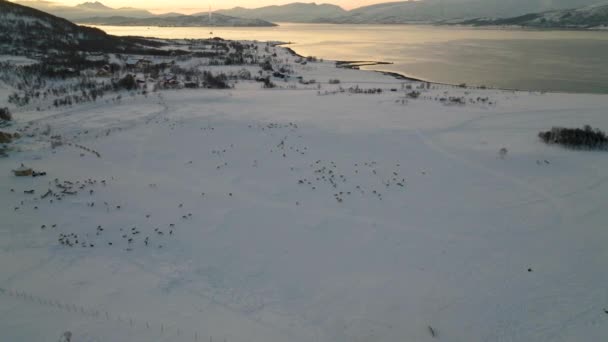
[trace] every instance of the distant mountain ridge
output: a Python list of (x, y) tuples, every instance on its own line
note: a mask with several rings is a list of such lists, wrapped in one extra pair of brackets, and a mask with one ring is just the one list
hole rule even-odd
[(398, 24), (422, 22), (429, 23), (452, 19), (469, 19), (481, 17), (506, 17), (522, 15), (527, 13), (574, 8), (596, 4), (602, 0), (420, 0), (418, 1), (405, 1), (381, 3), (357, 8), (347, 11), (335, 5), (295, 3), (279, 6), (270, 6), (253, 9), (248, 9), (237, 7), (230, 10), (221, 10), (216, 12), (224, 14), (247, 18), (256, 18), (278, 22), (340, 23), (345, 24)]
[(296, 2), (290, 4), (278, 6), (269, 6), (252, 9), (248, 9), (241, 7), (236, 7), (232, 9), (215, 11), (215, 13), (244, 18), (254, 18), (277, 22), (312, 22), (320, 18), (334, 18), (345, 15), (349, 12), (336, 5), (327, 4), (305, 3)]
[(109, 10), (113, 9), (109, 7), (101, 3), (101, 2), (96, 1), (94, 2), (87, 2), (74, 6), (76, 7), (88, 9), (99, 10)]
[(538, 13), (532, 13), (510, 18), (479, 18), (457, 22), (461, 24), (477, 26), (517, 26), (539, 28), (567, 28), (590, 29), (608, 29), (608, 4), (603, 5), (596, 5), (575, 9), (549, 11)]
[(86, 2), (72, 7), (59, 5), (53, 2), (42, 0), (19, 0), (16, 3), (35, 8), (45, 12), (83, 24), (130, 26), (170, 26), (174, 27), (219, 26), (262, 27), (277, 26), (273, 23), (255, 18), (237, 18), (233, 16), (218, 14), (214, 14), (210, 23), (208, 12), (197, 15), (186, 15), (178, 13), (169, 13), (156, 15), (148, 11), (129, 7), (124, 7), (116, 9), (109, 7), (98, 1), (92, 2)]
[(123, 16), (139, 18), (152, 17), (156, 15), (146, 10), (138, 9), (129, 7), (125, 7), (116, 9), (109, 7), (100, 2), (87, 2), (74, 6), (65, 6), (51, 1), (39, 0), (17, 0), (15, 3), (40, 10), (69, 20), (73, 20), (90, 17), (117, 16)]
[(86, 24), (101, 25), (124, 26), (149, 26), (172, 27), (206, 27), (210, 26), (229, 27), (267, 27), (276, 26), (276, 24), (267, 21), (256, 19), (239, 18), (218, 14), (214, 14), (210, 17), (207, 13), (203, 15), (178, 15), (160, 16), (149, 18), (133, 18), (120, 16), (84, 18), (78, 20), (79, 23)]
[[(348, 11), (336, 5), (298, 2), (276, 6), (268, 6), (250, 9), (241, 7), (215, 11), (214, 14), (251, 20), (261, 20), (257, 22), (241, 21), (219, 17), (217, 26), (268, 26), (267, 22), (333, 23), (342, 24), (388, 24), (431, 23), (480, 18), (511, 18), (528, 14), (579, 8), (596, 4), (603, 0), (417, 0), (380, 3), (353, 9)], [(204, 21), (203, 17), (208, 16), (208, 12), (202, 12), (189, 16), (177, 13), (171, 13), (156, 15), (145, 10), (126, 7), (117, 9), (111, 8), (98, 1), (84, 3), (73, 7), (63, 6), (44, 0), (18, 0), (18, 2), (74, 21), (113, 25), (119, 22), (123, 25), (186, 26), (190, 25), (203, 26)], [(159, 20), (159, 18), (173, 18), (179, 18), (171, 20)], [(155, 18), (158, 20), (134, 20)], [(104, 21), (100, 18), (111, 18)], [(194, 19), (188, 17), (196, 17), (201, 19)]]

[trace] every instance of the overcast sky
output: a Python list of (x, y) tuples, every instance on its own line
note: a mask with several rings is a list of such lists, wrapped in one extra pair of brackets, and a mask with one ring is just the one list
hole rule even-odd
[[(186, 11), (206, 9), (211, 5), (213, 9), (222, 9), (231, 8), (238, 6), (249, 8), (254, 8), (271, 5), (277, 5), (295, 2), (298, 0), (175, 0), (171, 1), (163, 0), (98, 0), (104, 4), (111, 7), (133, 7), (147, 9), (155, 11)], [(395, 0), (332, 0), (328, 1), (314, 1), (319, 3), (331, 3), (342, 7), (346, 9), (350, 9), (376, 3), (386, 2)], [(58, 3), (71, 6), (88, 1), (96, 1), (94, 0), (49, 0)], [(313, 1), (299, 0), (299, 2), (313, 2)]]

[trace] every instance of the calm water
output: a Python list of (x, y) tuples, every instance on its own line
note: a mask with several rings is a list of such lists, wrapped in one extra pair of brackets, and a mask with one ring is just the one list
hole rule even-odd
[(455, 84), (463, 83), (515, 89), (579, 92), (608, 93), (608, 32), (508, 30), (484, 29), (414, 25), (359, 25), (295, 24), (288, 23), (269, 28), (179, 28), (97, 26), (109, 33), (119, 35), (135, 35), (168, 38), (208, 38), (213, 30), (213, 35), (227, 39), (293, 42), (292, 49), (303, 55), (311, 55), (334, 60), (346, 60), (387, 61), (395, 64), (372, 67), (430, 81)]

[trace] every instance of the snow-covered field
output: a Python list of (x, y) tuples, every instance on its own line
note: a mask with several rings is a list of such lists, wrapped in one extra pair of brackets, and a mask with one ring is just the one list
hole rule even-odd
[[(52, 112), (16, 112), (17, 127), (32, 133), (16, 142), (17, 149), (0, 163), (0, 341), (57, 341), (64, 330), (73, 332), (72, 341), (382, 342), (405, 341), (603, 341), (608, 335), (608, 236), (606, 204), (608, 200), (608, 157), (605, 152), (573, 151), (541, 144), (536, 133), (559, 125), (608, 128), (608, 95), (518, 93), (437, 86), (423, 90), (419, 99), (405, 99), (401, 81), (373, 72), (337, 69), (329, 62), (297, 65), (297, 72), (323, 84), (289, 89), (261, 89), (259, 83), (240, 82), (235, 89), (162, 91), (107, 104), (85, 104)], [(331, 93), (340, 86), (325, 83), (340, 78), (342, 87), (383, 88), (383, 94)], [(22, 163), (49, 174), (45, 177), (17, 178), (10, 172)], [(465, 105), (444, 105), (434, 98), (459, 95), (476, 101)], [(51, 150), (49, 138), (59, 134), (70, 143)], [(497, 157), (502, 147), (509, 149), (505, 159)], [(56, 195), (40, 199), (50, 188)], [(49, 136), (38, 133), (51, 127)]]

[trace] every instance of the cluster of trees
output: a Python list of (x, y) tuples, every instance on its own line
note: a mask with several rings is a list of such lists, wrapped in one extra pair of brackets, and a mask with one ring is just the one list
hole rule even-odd
[(203, 75), (203, 84), (206, 88), (221, 89), (225, 89), (230, 88), (230, 86), (227, 81), (228, 81), (228, 77), (224, 73), (220, 73), (216, 75), (209, 71), (204, 71), (202, 77)]
[(236, 53), (228, 53), (224, 60), (224, 65), (241, 65), (246, 64), (245, 60), (242, 54)]
[(370, 89), (360, 88), (357, 84), (357, 86), (348, 88), (348, 92), (354, 94), (380, 94), (384, 91), (380, 88), (368, 88)]
[[(27, 65), (16, 65), (9, 63), (0, 63), (0, 80), (22, 91), (34, 89), (40, 89), (44, 87), (49, 79), (60, 80), (64, 80), (75, 77), (79, 77), (84, 71), (91, 70), (97, 70), (108, 64), (103, 60), (94, 61), (87, 60), (85, 54), (67, 54), (63, 56), (45, 57), (38, 63)], [(112, 73), (120, 68), (117, 64), (109, 64)]]
[[(81, 77), (81, 72), (99, 67), (105, 65), (105, 61), (93, 61), (87, 60), (83, 54), (66, 54), (60, 57), (58, 56), (44, 58), (41, 63), (37, 63), (29, 65), (15, 65), (8, 63), (0, 63), (0, 80), (1, 80), (19, 90), (8, 97), (9, 103), (19, 106), (25, 106), (31, 103), (32, 100), (41, 98), (45, 99), (50, 96), (57, 97), (75, 93), (83, 93), (83, 97), (98, 97), (95, 88), (99, 87), (98, 83), (85, 77)], [(77, 82), (62, 82), (73, 78), (77, 78)], [(92, 90), (91, 94), (85, 94), (88, 90)], [(61, 82), (48, 82), (50, 81), (63, 81)]]
[(570, 128), (554, 127), (549, 131), (539, 133), (539, 138), (544, 142), (548, 144), (558, 144), (566, 147), (573, 148), (600, 149), (606, 149), (608, 146), (608, 139), (605, 133), (598, 129), (593, 129), (591, 126), (587, 125), (582, 128)]
[(269, 89), (274, 88), (277, 86), (269, 79), (271, 78), (267, 76), (258, 80), (263, 83), (263, 88)]
[(32, 71), (30, 66), (17, 66), (10, 63), (0, 63), (0, 80), (9, 85), (17, 89), (22, 95), (14, 94), (9, 97), (9, 103), (21, 104), (25, 104), (29, 103), (29, 98), (39, 96), (38, 90), (42, 88), (46, 85), (46, 81), (44, 79), (38, 72)]
[(66, 95), (62, 97), (56, 98), (53, 101), (53, 107), (70, 106), (74, 104), (84, 103), (89, 102), (95, 102), (99, 98), (103, 98), (106, 91), (117, 90), (117, 82), (112, 84), (104, 84), (100, 85), (96, 88), (91, 89), (87, 90), (83, 90), (79, 93), (75, 93)]
[(43, 87), (44, 83), (40, 83), (35, 86), (30, 85), (29, 88), (23, 87), (18, 87), (21, 91), (9, 95), (8, 102), (19, 107), (25, 106), (34, 101), (41, 99), (45, 100), (49, 98), (56, 97), (52, 104), (56, 107), (78, 103), (95, 101), (99, 98), (103, 97), (105, 92), (112, 91), (117, 91), (123, 88), (118, 82), (106, 83), (97, 83), (86, 77), (81, 77), (74, 83), (52, 83), (51, 87)]
[(420, 97), (421, 93), (418, 91), (414, 90), (406, 94), (407, 97), (412, 99), (416, 99)]
[[(257, 45), (253, 44), (244, 44), (240, 42), (230, 42), (222, 40), (210, 39), (212, 40), (189, 40), (190, 44), (189, 49), (193, 52), (188, 56), (203, 58), (210, 58), (209, 65), (238, 65), (257, 64), (256, 52), (257, 50)], [(199, 50), (203, 48), (203, 52)]]
[[(166, 62), (162, 62), (164, 63), (159, 63), (146, 65), (142, 67), (128, 65), (123, 69), (129, 72), (135, 73), (140, 72), (151, 75), (150, 77), (156, 78), (167, 69), (169, 69), (174, 64)], [(117, 73), (120, 74), (121, 71), (123, 71), (121, 67), (117, 65), (110, 64), (112, 76)]]
[(442, 97), (438, 100), (442, 103), (447, 104), (463, 105), (466, 104), (466, 99), (463, 97), (451, 96), (449, 97)]
[[(97, 100), (109, 92), (132, 91), (147, 95), (147, 83), (155, 82), (154, 89), (187, 87), (192, 89), (200, 87), (222, 89), (231, 88), (233, 83), (242, 79), (249, 80), (253, 79), (251, 71), (244, 69), (234, 72), (216, 74), (209, 71), (203, 71), (199, 66), (188, 68), (181, 67), (174, 61), (187, 60), (192, 57), (200, 56), (209, 57), (208, 65), (260, 65), (265, 71), (276, 74), (275, 77), (285, 78), (293, 72), (288, 64), (282, 66), (277, 59), (270, 56), (275, 48), (268, 43), (264, 51), (269, 52), (258, 57), (258, 45), (238, 42), (233, 42), (215, 39), (190, 41), (190, 51), (181, 50), (177, 53), (171, 53), (172, 58), (170, 63), (151, 63), (134, 66), (130, 65), (124, 66), (111, 62), (106, 50), (71, 48), (51, 54), (36, 53), (33, 57), (41, 62), (28, 65), (17, 65), (0, 62), (0, 80), (12, 86), (17, 91), (9, 96), (9, 103), (19, 107), (30, 105), (39, 101), (47, 101), (49, 106), (59, 107)], [(156, 48), (166, 44), (135, 37), (127, 37), (130, 43)], [(255, 78), (266, 88), (276, 87), (269, 75), (260, 70), (260, 76)], [(120, 59), (124, 53), (131, 55), (130, 48), (115, 54)], [(94, 39), (84, 44), (96, 42)], [(154, 54), (151, 50), (144, 54)], [(157, 55), (167, 56), (166, 52)], [(143, 78), (136, 76), (143, 74)], [(89, 51), (100, 51), (95, 53)]]
[(29, 104), (32, 97), (28, 94), (23, 94), (22, 97), (19, 93), (14, 93), (8, 96), (8, 102), (15, 105), (19, 107), (25, 106)]
[(67, 96), (63, 98), (54, 99), (53, 104), (54, 107), (66, 106), (70, 106), (74, 104), (74, 103), (78, 103), (81, 101), (77, 101), (77, 97), (69, 96)]

